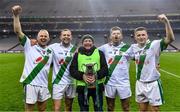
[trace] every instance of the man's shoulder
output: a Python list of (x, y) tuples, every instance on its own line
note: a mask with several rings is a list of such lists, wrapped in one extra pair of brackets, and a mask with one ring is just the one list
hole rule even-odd
[(54, 44), (50, 44), (48, 47), (52, 49), (56, 48), (57, 47), (61, 45), (58, 43), (52, 43)]
[(102, 45), (98, 48), (101, 50), (105, 49), (106, 51), (109, 47), (110, 49), (110, 44), (108, 43), (103, 45)]
[(157, 40), (153, 40), (152, 43), (158, 43), (163, 39), (159, 39)]
[(130, 48), (131, 47), (138, 47), (138, 44), (131, 44)]
[(106, 47), (110, 46), (109, 43), (107, 43), (100, 46), (101, 47)]

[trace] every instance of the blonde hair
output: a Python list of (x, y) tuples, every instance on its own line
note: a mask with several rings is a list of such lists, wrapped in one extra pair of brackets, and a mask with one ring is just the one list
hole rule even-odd
[(38, 32), (38, 36), (36, 37), (39, 37), (40, 32), (44, 32), (47, 33), (47, 34), (49, 38), (49, 33), (46, 29), (42, 29)]
[(110, 35), (113, 31), (118, 30), (122, 33), (122, 29), (120, 27), (116, 26), (112, 27), (110, 30)]
[(137, 31), (141, 31), (145, 30), (147, 33), (147, 29), (144, 27), (137, 27), (134, 31), (134, 36)]
[(72, 34), (71, 30), (66, 28), (67, 29), (62, 29), (60, 33), (61, 36), (62, 32), (67, 31), (71, 32), (71, 34)]

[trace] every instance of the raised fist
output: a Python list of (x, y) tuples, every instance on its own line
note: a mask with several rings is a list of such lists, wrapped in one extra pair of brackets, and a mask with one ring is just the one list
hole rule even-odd
[(160, 14), (162, 15), (158, 15), (158, 18), (160, 22), (167, 23), (168, 21), (168, 19), (165, 14)]
[(12, 7), (12, 12), (14, 16), (18, 16), (22, 11), (22, 7), (18, 5), (16, 5)]

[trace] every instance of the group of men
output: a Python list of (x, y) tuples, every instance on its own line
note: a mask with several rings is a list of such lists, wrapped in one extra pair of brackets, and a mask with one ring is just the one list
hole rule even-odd
[[(163, 104), (164, 101), (162, 88), (160, 78), (160, 74), (156, 67), (159, 63), (160, 52), (167, 48), (167, 45), (174, 40), (174, 35), (168, 19), (164, 14), (158, 16), (158, 19), (165, 24), (166, 33), (166, 37), (163, 39), (151, 41), (148, 38), (147, 28), (139, 27), (134, 30), (134, 37), (137, 43), (135, 44), (129, 45), (123, 42), (122, 29), (116, 26), (111, 28), (110, 33), (110, 42), (97, 48), (94, 43), (94, 38), (90, 35), (84, 35), (82, 38), (82, 46), (77, 49), (77, 46), (71, 44), (72, 34), (69, 29), (62, 30), (60, 34), (60, 43), (55, 43), (48, 46), (48, 43), (50, 39), (48, 31), (43, 29), (38, 32), (37, 39), (37, 44), (32, 45), (30, 40), (22, 31), (20, 21), (20, 14), (22, 10), (21, 6), (17, 5), (12, 8), (13, 16), (14, 30), (18, 37), (22, 46), (24, 47), (25, 61), (23, 73), (20, 80), (23, 84), (25, 96), (25, 111), (33, 111), (35, 105), (37, 102), (38, 111), (45, 111), (46, 107), (46, 102), (51, 96), (48, 87), (48, 76), (51, 63), (53, 63), (53, 70), (52, 81), (53, 87), (52, 91), (53, 107), (53, 111), (60, 111), (61, 107), (61, 99), (65, 96), (65, 111), (72, 111), (72, 105), (76, 92), (78, 93), (78, 102), (80, 107), (80, 111), (89, 111), (89, 105), (88, 100), (91, 95), (93, 99), (94, 107), (94, 111), (103, 111), (103, 90), (105, 94), (107, 103), (107, 111), (114, 111), (115, 103), (115, 99), (118, 94), (121, 102), (122, 110), (125, 111), (130, 111), (129, 101), (130, 103), (131, 91), (129, 77), (129, 62), (131, 59), (135, 61), (136, 67), (136, 100), (139, 105), (139, 111), (147, 111), (150, 105), (152, 111), (159, 111), (159, 106)], [(89, 63), (93, 64), (93, 66), (96, 66), (95, 75), (87, 75), (82, 67)]]

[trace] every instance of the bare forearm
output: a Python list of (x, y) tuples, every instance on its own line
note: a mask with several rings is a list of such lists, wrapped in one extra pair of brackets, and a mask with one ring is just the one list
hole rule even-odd
[(20, 16), (13, 16), (14, 20), (13, 19), (14, 31), (16, 33), (19, 38), (22, 38), (24, 35), (22, 31), (20, 22), (19, 17)]
[(22, 11), (22, 10), (21, 6), (17, 5), (16, 5), (12, 7), (13, 18), (13, 22), (14, 32), (16, 33), (19, 38), (23, 38), (24, 34), (22, 31), (21, 27), (20, 18), (20, 14)]
[(165, 14), (162, 14), (158, 16), (158, 18), (160, 21), (161, 22), (165, 24), (166, 33), (166, 37), (164, 42), (167, 44), (168, 44), (175, 40), (173, 31), (169, 21)]
[(165, 43), (168, 44), (175, 40), (174, 34), (171, 26), (169, 21), (168, 21), (165, 23), (166, 33)]

